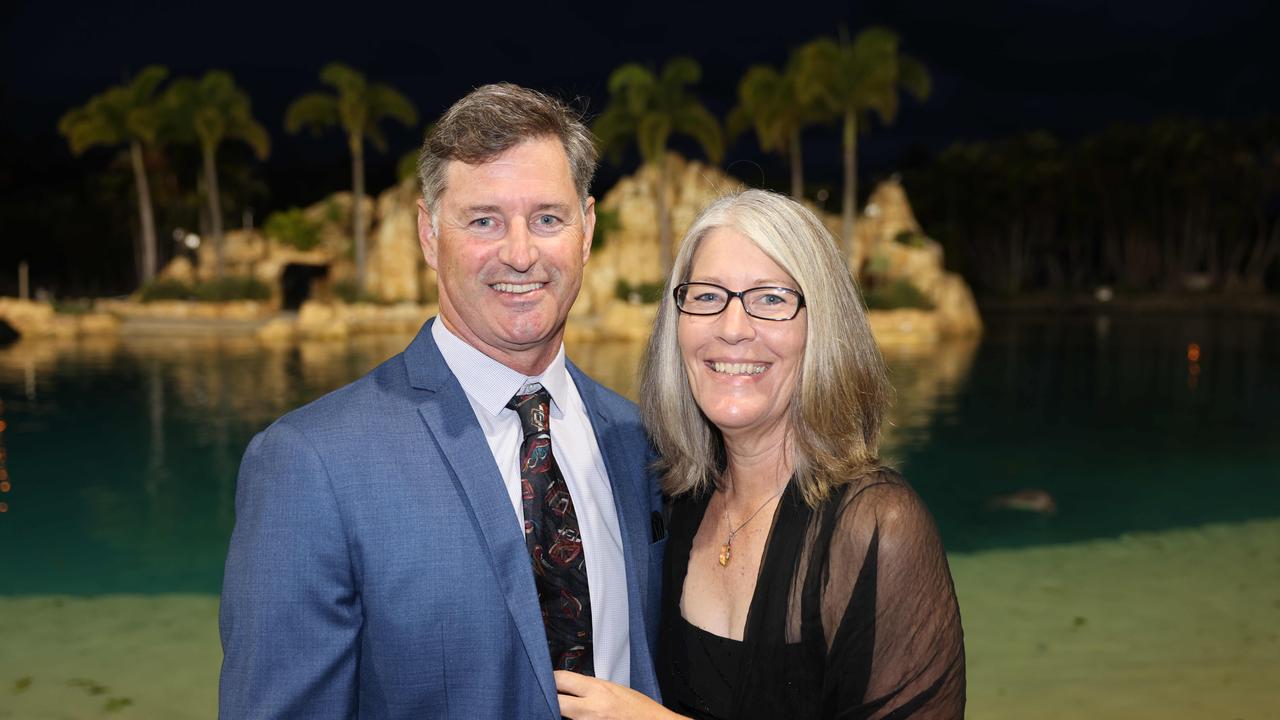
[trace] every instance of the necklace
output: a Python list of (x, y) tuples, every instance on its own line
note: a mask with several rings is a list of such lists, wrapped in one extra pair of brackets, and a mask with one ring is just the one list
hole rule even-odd
[(774, 499), (778, 497), (785, 489), (786, 485), (768, 498), (738, 526), (734, 528), (729, 514), (727, 496), (725, 506), (725, 517), (726, 523), (730, 528), (726, 541), (722, 546), (718, 560), (721, 567), (727, 567), (732, 557), (732, 543), (736, 535), (740, 531)]

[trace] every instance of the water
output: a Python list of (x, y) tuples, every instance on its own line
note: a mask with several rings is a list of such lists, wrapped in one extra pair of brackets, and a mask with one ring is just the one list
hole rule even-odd
[[(1270, 317), (1177, 316), (1006, 316), (990, 318), (982, 343), (951, 343), (934, 350), (886, 349), (899, 397), (884, 451), (920, 491), (937, 517), (948, 550), (961, 552), (1114, 537), (1125, 532), (1199, 526), (1208, 523), (1280, 516), (1280, 382), (1280, 321)], [(0, 595), (94, 595), (110, 593), (217, 593), (233, 515), (234, 478), (240, 455), (251, 436), (280, 414), (360, 375), (404, 346), (409, 337), (378, 337), (341, 344), (304, 344), (270, 349), (242, 340), (106, 340), (16, 345), (0, 351), (0, 397), (7, 430), (1, 435), (11, 489), (1, 495), (0, 542), (7, 559), (0, 573)], [(570, 354), (589, 372), (631, 397), (639, 345), (606, 344), (570, 348)], [(989, 497), (1025, 488), (1044, 489), (1058, 501), (1056, 515), (988, 510)]]

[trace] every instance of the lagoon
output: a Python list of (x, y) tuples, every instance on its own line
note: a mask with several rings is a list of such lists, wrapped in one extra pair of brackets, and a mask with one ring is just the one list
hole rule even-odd
[[(1280, 675), (1280, 512), (1280, 317), (1186, 312), (1155, 316), (1118, 313), (1009, 313), (988, 317), (983, 340), (884, 349), (898, 395), (883, 454), (916, 486), (934, 513), (951, 557), (968, 638), (971, 717), (1267, 717), (1269, 678)], [(249, 438), (278, 415), (349, 381), (401, 349), (409, 336), (381, 336), (267, 347), (247, 339), (122, 338), (18, 343), (0, 351), (4, 465), (10, 482), (0, 520), (0, 717), (213, 717), (217, 667), (216, 598), (232, 515), (236, 467)], [(569, 347), (570, 357), (605, 383), (634, 398), (638, 344), (604, 343)], [(990, 499), (1022, 489), (1044, 490), (1057, 501), (1054, 515), (992, 508)]]

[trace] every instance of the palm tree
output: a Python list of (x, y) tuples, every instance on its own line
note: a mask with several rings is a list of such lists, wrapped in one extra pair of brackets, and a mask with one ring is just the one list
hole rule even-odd
[(157, 141), (156, 91), (167, 76), (168, 69), (154, 64), (145, 68), (134, 78), (125, 84), (111, 87), (90, 99), (84, 106), (73, 109), (63, 115), (58, 124), (59, 132), (66, 137), (73, 154), (79, 156), (91, 147), (128, 145), (137, 196), (142, 246), (140, 276), (143, 284), (153, 281), (157, 268), (157, 244), (154, 215), (150, 187), (144, 161), (144, 149), (154, 147)]
[(364, 143), (366, 138), (380, 152), (386, 152), (387, 142), (378, 124), (385, 118), (392, 118), (410, 127), (417, 123), (417, 113), (412, 103), (397, 90), (386, 84), (370, 84), (363, 74), (341, 63), (330, 63), (321, 70), (320, 79), (335, 89), (336, 94), (313, 92), (299, 97), (288, 107), (285, 117), (286, 131), (295, 133), (308, 126), (314, 135), (331, 126), (340, 125), (347, 135), (348, 148), (351, 154), (353, 185), (353, 236), (356, 266), (355, 287), (357, 298), (362, 294), (366, 264), (366, 232), (363, 201), (365, 196)]
[(865, 129), (869, 125), (870, 112), (874, 110), (882, 122), (888, 124), (894, 120), (898, 107), (898, 88), (902, 87), (919, 100), (926, 98), (931, 91), (931, 78), (925, 66), (917, 60), (899, 52), (899, 37), (887, 28), (873, 27), (860, 32), (851, 43), (843, 35), (839, 41), (823, 38), (810, 42), (799, 50), (797, 76), (799, 95), (805, 102), (815, 102), (825, 110), (830, 118), (843, 120), (844, 184), (842, 238), (846, 254), (851, 252), (857, 201), (856, 168), (857, 138), (860, 126)]
[(210, 217), (215, 253), (215, 273), (220, 279), (224, 272), (224, 248), (221, 203), (217, 167), (217, 152), (224, 139), (238, 139), (249, 145), (259, 159), (265, 159), (269, 153), (270, 141), (266, 129), (253, 118), (249, 96), (237, 86), (229, 72), (208, 71), (201, 79), (182, 78), (175, 81), (166, 92), (163, 101), (166, 122), (174, 138), (180, 142), (197, 143), (201, 151), (203, 182)]
[(664, 274), (669, 270), (672, 259), (672, 234), (666, 195), (669, 171), (666, 154), (669, 138), (675, 132), (694, 138), (712, 163), (719, 163), (723, 153), (723, 139), (719, 122), (687, 88), (700, 80), (701, 70), (696, 61), (686, 57), (677, 57), (668, 62), (659, 75), (637, 63), (624, 64), (612, 73), (608, 82), (610, 102), (592, 126), (600, 144), (615, 163), (632, 139), (637, 143), (643, 163), (655, 166), (658, 171), (657, 206), (661, 266)]
[(766, 65), (753, 65), (740, 82), (738, 89), (739, 103), (729, 114), (728, 123), (729, 136), (736, 136), (748, 128), (754, 129), (760, 148), (766, 152), (777, 152), (789, 160), (792, 194), (793, 199), (802, 200), (804, 195), (803, 160), (801, 145), (801, 133), (805, 127), (822, 119), (822, 108), (800, 98), (797, 84), (799, 69), (798, 54), (794, 52), (782, 73)]

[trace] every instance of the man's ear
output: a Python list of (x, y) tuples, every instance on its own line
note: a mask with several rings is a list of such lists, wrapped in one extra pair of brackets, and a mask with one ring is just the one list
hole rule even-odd
[(427, 265), (438, 272), (437, 249), (437, 243), (438, 239), (432, 225), (432, 216), (423, 199), (418, 199), (417, 204), (417, 227), (420, 246)]
[(584, 265), (588, 260), (590, 256), (593, 239), (593, 235), (596, 223), (595, 202), (594, 197), (588, 196), (585, 205), (585, 210), (583, 216), (583, 240), (582, 257)]

